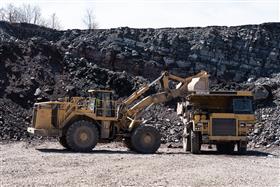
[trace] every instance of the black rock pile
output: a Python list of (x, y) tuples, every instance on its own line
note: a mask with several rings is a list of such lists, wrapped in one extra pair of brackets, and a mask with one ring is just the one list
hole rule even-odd
[(257, 119), (257, 123), (256, 123), (254, 132), (249, 137), (251, 141), (250, 145), (254, 147), (267, 146), (265, 147), (280, 146), (280, 74), (273, 74), (272, 76), (264, 78), (260, 78), (253, 82), (248, 85), (255, 87), (257, 92), (258, 92), (260, 97), (264, 97), (261, 100), (256, 102), (256, 112), (255, 112)]
[(25, 139), (30, 138), (30, 137), (26, 131), (26, 127), (29, 125), (30, 119), (30, 115), (29, 110), (26, 110), (20, 106), (13, 102), (7, 99), (2, 99), (1, 97), (0, 102), (0, 138), (6, 140), (21, 140)]
[(174, 106), (160, 105), (154, 105), (145, 112), (143, 116), (144, 122), (146, 124), (152, 125), (159, 129), (162, 135), (162, 143), (178, 143), (182, 142), (183, 123), (177, 115)]
[[(85, 95), (87, 90), (93, 88), (112, 88), (118, 97), (126, 97), (139, 87), (143, 82), (150, 81), (159, 76), (162, 70), (167, 70), (179, 76), (188, 76), (202, 70), (207, 70), (211, 74), (214, 84), (213, 89), (239, 89), (243, 88), (255, 90), (260, 100), (257, 104), (258, 128), (251, 136), (253, 146), (266, 146), (279, 145), (279, 133), (278, 102), (279, 96), (278, 75), (268, 78), (271, 74), (280, 72), (280, 23), (268, 23), (257, 25), (250, 25), (231, 27), (223, 27), (144, 29), (121, 28), (93, 30), (74, 30), (58, 31), (28, 24), (12, 24), (0, 21), (0, 139), (10, 139), (17, 140), (30, 138), (25, 130), (30, 122), (30, 113), (33, 103), (37, 101), (55, 100), (66, 95)], [(181, 123), (172, 109), (160, 106), (153, 106), (147, 117), (148, 123), (154, 123), (161, 131), (163, 135), (163, 142), (181, 142)]]

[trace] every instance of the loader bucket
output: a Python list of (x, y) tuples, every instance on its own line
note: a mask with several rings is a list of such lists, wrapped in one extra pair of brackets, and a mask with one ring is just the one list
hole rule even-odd
[(202, 77), (192, 78), (191, 82), (188, 85), (188, 91), (193, 92), (201, 92), (201, 93), (205, 92), (209, 92), (209, 85), (208, 76), (204, 76)]

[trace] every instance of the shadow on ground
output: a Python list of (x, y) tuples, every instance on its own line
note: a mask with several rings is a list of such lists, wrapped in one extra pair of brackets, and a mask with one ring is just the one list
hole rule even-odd
[[(235, 151), (234, 153), (230, 154), (222, 154), (215, 150), (203, 150), (198, 154), (194, 154), (197, 155), (217, 155), (234, 156), (248, 156), (265, 157), (279, 157), (279, 155), (274, 154), (267, 152), (255, 150), (248, 150), (246, 154), (244, 155), (237, 154), (239, 153)], [(192, 154), (189, 152), (161, 152), (158, 154)]]
[[(247, 156), (266, 157), (279, 157), (279, 155), (277, 155), (266, 152), (255, 150), (249, 150), (246, 155), (240, 155), (236, 152), (235, 152), (232, 154), (228, 155), (224, 154), (226, 156)], [(140, 154), (135, 152), (127, 150), (109, 150), (103, 149), (105, 150), (92, 150), (91, 152), (81, 153), (84, 154)], [(66, 149), (61, 149), (43, 148), (39, 148), (35, 150), (37, 150), (44, 153), (55, 153), (76, 154), (79, 152), (73, 152)], [(175, 154), (173, 155), (183, 154), (187, 155), (191, 154), (190, 152), (174, 151), (173, 153), (172, 151), (164, 152), (161, 151), (154, 154), (165, 155), (170, 155)], [(214, 150), (204, 150), (199, 154), (197, 154), (197, 156), (202, 155), (223, 155)]]
[[(123, 150), (109, 150), (103, 149), (105, 150), (93, 150), (89, 152), (83, 152), (82, 154), (138, 154), (134, 152), (133, 151)], [(73, 152), (66, 149), (60, 149), (44, 148), (37, 148), (39, 149), (35, 149), (37, 150), (44, 153), (61, 153), (65, 154), (63, 153), (70, 154), (68, 153), (73, 154), (79, 154), (79, 153), (81, 154), (81, 152)]]

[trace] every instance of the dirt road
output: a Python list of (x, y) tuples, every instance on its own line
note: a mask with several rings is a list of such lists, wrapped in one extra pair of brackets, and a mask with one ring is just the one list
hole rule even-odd
[(187, 153), (183, 153), (181, 149), (160, 148), (158, 154), (148, 155), (135, 154), (115, 143), (99, 145), (92, 153), (80, 154), (82, 153), (72, 153), (62, 149), (57, 143), (52, 142), (37, 144), (37, 145), (22, 142), (18, 143), (0, 144), (0, 162), (1, 166), (0, 181), (0, 186), (20, 186), (24, 185), (35, 186), (119, 186), (213, 186), (239, 186), (243, 185), (258, 186), (280, 186), (280, 152), (277, 150), (271, 153), (255, 151), (250, 151), (248, 155), (244, 156), (232, 155), (217, 155), (215, 151), (206, 151), (199, 155), (194, 155)]

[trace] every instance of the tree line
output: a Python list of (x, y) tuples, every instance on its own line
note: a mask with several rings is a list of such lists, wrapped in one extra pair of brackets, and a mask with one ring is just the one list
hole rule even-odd
[[(0, 21), (6, 21), (12, 23), (27, 23), (34, 24), (55, 29), (62, 29), (62, 27), (58, 17), (57, 17), (56, 13), (52, 13), (48, 18), (43, 17), (41, 12), (41, 8), (39, 6), (35, 6), (28, 4), (24, 4), (20, 6), (14, 6), (13, 4), (9, 4), (5, 7), (0, 8)], [(96, 29), (97, 27), (97, 23), (95, 22), (95, 18), (92, 9), (87, 9), (82, 20), (87, 29)]]

